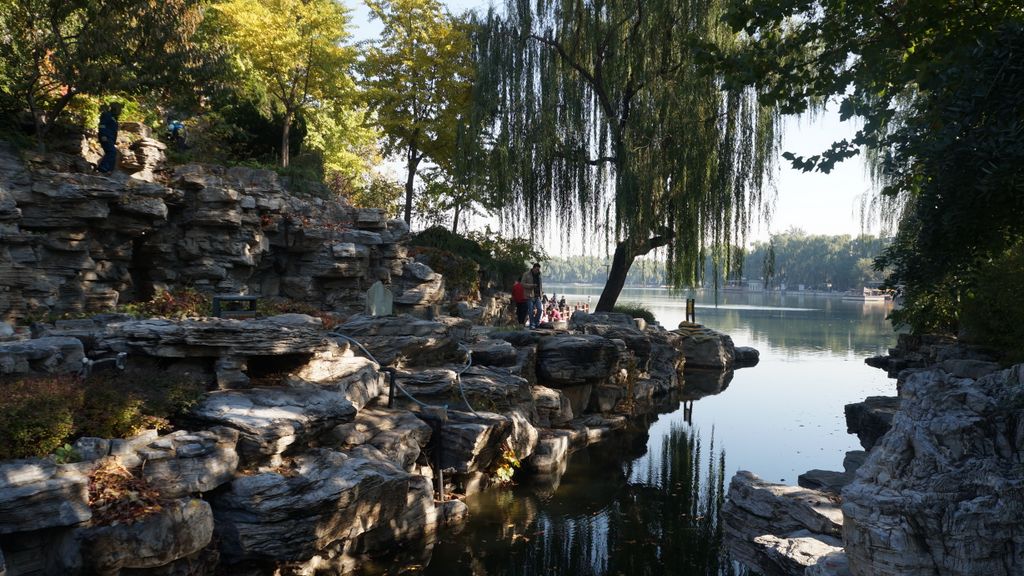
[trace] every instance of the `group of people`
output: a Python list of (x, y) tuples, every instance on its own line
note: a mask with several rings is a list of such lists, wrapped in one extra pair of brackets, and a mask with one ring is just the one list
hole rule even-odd
[(550, 298), (543, 292), (540, 263), (535, 262), (512, 287), (512, 298), (516, 308), (516, 317), (519, 325), (528, 324), (530, 329), (537, 329), (541, 323), (568, 320), (572, 313), (579, 311), (589, 312), (589, 303), (576, 303), (571, 310), (565, 299), (564, 293), (560, 299), (553, 293)]

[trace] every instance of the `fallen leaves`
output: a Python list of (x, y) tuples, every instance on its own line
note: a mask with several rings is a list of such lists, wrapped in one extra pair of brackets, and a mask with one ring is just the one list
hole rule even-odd
[(143, 479), (135, 477), (117, 458), (109, 458), (101, 463), (89, 476), (89, 505), (93, 513), (92, 523), (99, 526), (123, 524), (131, 524), (139, 519), (163, 510), (159, 493), (148, 485)]

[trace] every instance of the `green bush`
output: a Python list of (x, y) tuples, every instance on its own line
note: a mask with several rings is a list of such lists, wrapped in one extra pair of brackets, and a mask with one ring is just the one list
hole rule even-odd
[(211, 300), (209, 296), (192, 288), (186, 288), (181, 290), (171, 291), (158, 291), (149, 301), (128, 303), (119, 307), (119, 311), (140, 318), (168, 318), (177, 319), (208, 316), (211, 311)]
[(22, 458), (46, 455), (57, 450), (73, 439), (80, 436), (121, 437), (132, 435), (147, 427), (167, 427), (168, 420), (181, 415), (197, 403), (205, 392), (205, 386), (187, 377), (157, 372), (98, 373), (85, 382), (73, 376), (38, 376), (17, 378), (0, 384), (0, 459)]
[(1024, 242), (1012, 248), (996, 258), (980, 266), (977, 273), (973, 289), (968, 292), (962, 302), (961, 327), (966, 339), (992, 347), (1003, 353), (1008, 361), (1015, 362), (1024, 360), (1024, 306), (1021, 301), (1021, 288), (1024, 284)]
[(73, 377), (65, 376), (18, 379), (0, 384), (0, 459), (23, 458), (48, 454), (61, 446), (74, 431), (74, 414), (82, 400), (82, 394)]
[(642, 318), (649, 323), (653, 323), (656, 321), (653, 313), (647, 308), (640, 304), (628, 303), (623, 303), (613, 307), (613, 312), (627, 314), (634, 318)]

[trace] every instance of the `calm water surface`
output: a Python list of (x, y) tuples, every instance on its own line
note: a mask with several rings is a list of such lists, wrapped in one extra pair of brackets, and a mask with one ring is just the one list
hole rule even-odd
[[(864, 366), (863, 358), (885, 352), (896, 340), (885, 315), (889, 307), (810, 295), (718, 292), (697, 295), (697, 322), (731, 335), (737, 346), (753, 346), (761, 352), (760, 365), (736, 371), (722, 391), (683, 405), (677, 397), (663, 399), (654, 414), (636, 418), (631, 432), (573, 454), (563, 476), (518, 479), (516, 488), (490, 491), (470, 499), (471, 519), (461, 535), (446, 534), (417, 561), (386, 566), (389, 573), (422, 572), (439, 575), (723, 575), (735, 573), (733, 564), (719, 555), (720, 529), (717, 512), (729, 479), (736, 470), (747, 469), (769, 480), (795, 484), (799, 474), (814, 468), (841, 470), (844, 452), (860, 448), (854, 436), (846, 434), (842, 406), (870, 395), (891, 394), (894, 388), (883, 372)], [(685, 294), (676, 297), (660, 289), (625, 289), (619, 302), (643, 303), (666, 328), (673, 328), (685, 317)], [(570, 302), (596, 300), (600, 287), (548, 286)]]

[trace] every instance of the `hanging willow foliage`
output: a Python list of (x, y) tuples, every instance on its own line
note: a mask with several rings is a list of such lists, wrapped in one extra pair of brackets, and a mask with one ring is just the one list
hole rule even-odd
[(525, 222), (531, 235), (557, 225), (567, 239), (578, 230), (604, 229), (617, 244), (616, 256), (598, 309), (610, 309), (622, 287), (613, 287), (617, 273), (623, 278), (634, 258), (664, 245), (667, 249), (669, 282), (677, 287), (695, 283), (700, 277), (706, 254), (724, 264), (729, 246), (744, 240), (753, 212), (763, 205), (779, 143), (776, 112), (758, 105), (756, 92), (750, 89), (728, 89), (718, 77), (702, 68), (700, 46), (712, 43), (727, 51), (738, 43), (737, 36), (721, 22), (725, 0), (647, 0), (636, 2), (585, 0), (508, 0), (503, 15), (492, 10), (480, 24), (475, 51), (477, 64), (476, 111), (468, 130), (485, 143), (486, 153), (475, 166), (486, 166), (488, 184), (499, 198), (507, 225), (515, 230)]

